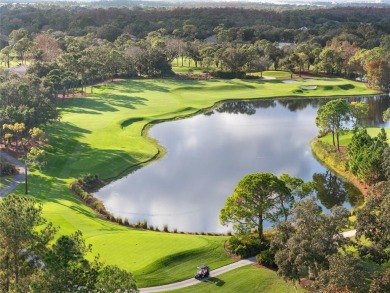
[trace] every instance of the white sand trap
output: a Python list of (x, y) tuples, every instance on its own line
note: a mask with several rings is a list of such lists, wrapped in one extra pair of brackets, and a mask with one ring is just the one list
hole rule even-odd
[(311, 78), (307, 78), (303, 80), (305, 82), (312, 81), (315, 79)]
[(295, 80), (284, 80), (281, 82), (285, 83), (289, 83), (289, 84), (293, 83), (297, 83), (297, 81)]
[(317, 88), (317, 85), (309, 85), (307, 86), (301, 86), (301, 89), (308, 90), (313, 90)]

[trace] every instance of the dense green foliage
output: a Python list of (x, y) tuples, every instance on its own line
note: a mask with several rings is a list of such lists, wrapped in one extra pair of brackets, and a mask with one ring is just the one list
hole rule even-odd
[[(19, 6), (7, 5), (1, 7), (0, 12), (3, 16), (0, 24), (5, 34), (9, 34), (13, 29), (25, 28), (33, 32), (40, 31), (43, 27), (57, 31), (68, 32), (72, 35), (80, 35), (92, 32), (103, 38), (115, 38), (123, 32), (127, 32), (138, 37), (145, 37), (149, 32), (164, 28), (171, 34), (176, 30), (187, 36), (194, 34), (202, 39), (213, 34), (214, 26), (221, 24), (231, 29), (228, 35), (234, 38), (238, 35), (248, 42), (258, 35), (267, 37), (272, 41), (276, 41), (282, 38), (287, 42), (293, 42), (295, 38), (308, 40), (314, 37), (325, 44), (327, 39), (345, 30), (345, 36), (368, 44), (375, 43), (376, 34), (369, 34), (375, 29), (383, 33), (389, 33), (390, 29), (388, 20), (389, 8), (357, 7), (342, 7), (323, 9), (296, 9), (292, 10), (260, 9), (239, 9), (231, 7), (217, 8), (203, 7), (199, 8), (145, 9), (138, 7), (134, 9), (110, 7), (109, 9), (78, 7), (42, 6)], [(332, 32), (323, 35), (322, 26), (332, 28)], [(307, 32), (298, 29), (305, 26), (311, 30)], [(369, 27), (368, 23), (375, 24), (373, 29)], [(234, 29), (239, 26), (242, 29)]]
[(333, 207), (330, 214), (323, 214), (320, 207), (315, 202), (313, 198), (308, 200), (302, 200), (293, 208), (291, 219), (277, 225), (275, 235), (271, 243), (271, 247), (276, 251), (275, 260), (278, 270), (278, 274), (286, 280), (294, 281), (298, 281), (302, 278), (307, 277), (317, 278), (320, 272), (329, 268), (328, 256), (337, 254), (342, 245), (346, 243), (345, 237), (334, 235), (339, 235), (340, 231), (346, 227), (348, 223), (348, 212), (345, 208), (339, 207)]
[(0, 163), (0, 177), (5, 176), (13, 175), (17, 174), (17, 170), (15, 166), (9, 163), (4, 160), (1, 160)]
[(39, 257), (44, 253), (46, 246), (53, 238), (55, 230), (51, 224), (47, 224), (46, 220), (42, 216), (42, 205), (38, 205), (34, 199), (30, 198), (14, 196), (8, 196), (0, 200), (0, 292), (11, 292), (20, 291), (27, 292), (30, 284), (34, 280), (34, 276), (40, 268)]
[(360, 264), (358, 260), (348, 255), (333, 255), (329, 257), (329, 267), (327, 270), (321, 271), (318, 277), (311, 286), (311, 289), (316, 292), (350, 292), (363, 293), (368, 292), (368, 283), (364, 281), (368, 278), (368, 274), (364, 267)]
[(239, 181), (232, 195), (227, 198), (224, 208), (220, 211), (220, 220), (223, 225), (230, 223), (234, 223), (234, 229), (241, 233), (247, 233), (255, 228), (261, 241), (264, 240), (263, 229), (263, 221), (267, 219), (270, 220), (276, 217), (272, 214), (280, 211), (284, 212), (288, 207), (286, 207), (291, 200), (291, 192), (286, 186), (284, 182), (272, 174), (263, 172), (247, 175)]
[(269, 249), (269, 240), (265, 239), (260, 242), (258, 236), (254, 234), (237, 234), (231, 237), (230, 236), (228, 247), (230, 251), (239, 256), (243, 258), (251, 257), (258, 254), (260, 252)]
[[(326, 74), (365, 79), (373, 86), (386, 90), (390, 89), (388, 48), (390, 42), (388, 37), (389, 25), (385, 15), (389, 8), (355, 8), (295, 10), (265, 10), (225, 8), (179, 8), (170, 10), (154, 9), (102, 9), (73, 7), (69, 8), (51, 6), (46, 12), (44, 7), (15, 7), (11, 5), (0, 7), (3, 17), (1, 23), (5, 35), (0, 54), (2, 61), (7, 68), (14, 59), (24, 63), (35, 61), (29, 71), (46, 80), (56, 93), (60, 92), (64, 95), (77, 85), (82, 87), (100, 80), (121, 76), (147, 75), (151, 76), (172, 74), (171, 61), (181, 59), (181, 67), (184, 59), (204, 71), (206, 80), (209, 75), (226, 78), (243, 77), (245, 73), (261, 73), (270, 68), (283, 69), (291, 73), (307, 71), (322, 72)], [(356, 17), (339, 18), (348, 12)], [(321, 21), (317, 22), (310, 18), (321, 15)], [(30, 16), (25, 18), (26, 9)], [(365, 24), (360, 17), (363, 13)]]
[[(358, 247), (360, 255), (369, 259), (379, 264), (383, 264), (390, 260), (390, 197), (389, 188), (390, 186), (387, 180), (376, 185), (373, 189), (371, 194), (368, 198), (365, 206), (360, 209), (357, 213), (357, 220), (355, 224), (356, 230), (357, 230), (356, 237), (360, 244)], [(364, 245), (363, 238), (369, 241), (370, 245)]]
[(380, 181), (384, 179), (384, 174), (382, 164), (384, 158), (383, 154), (385, 149), (388, 148), (387, 135), (383, 128), (381, 130), (377, 137), (372, 137), (368, 134), (366, 129), (356, 131), (353, 136), (351, 142), (348, 146), (347, 152), (349, 156), (349, 159), (346, 165), (347, 167), (355, 176), (363, 181), (371, 184)]

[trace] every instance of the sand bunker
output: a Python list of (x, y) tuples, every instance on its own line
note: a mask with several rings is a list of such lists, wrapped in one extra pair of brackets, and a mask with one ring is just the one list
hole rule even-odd
[(309, 85), (307, 86), (301, 86), (301, 89), (308, 90), (313, 90), (317, 88), (317, 85)]
[(315, 79), (311, 78), (307, 78), (303, 80), (305, 82), (312, 81)]
[(284, 80), (281, 82), (286, 83), (295, 83), (298, 81), (294, 80)]

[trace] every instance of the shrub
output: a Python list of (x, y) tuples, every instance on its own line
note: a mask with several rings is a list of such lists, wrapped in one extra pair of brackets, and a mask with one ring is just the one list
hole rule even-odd
[(269, 249), (267, 250), (265, 250), (259, 253), (256, 258), (259, 264), (265, 266), (269, 268), (277, 268), (276, 264), (275, 263), (275, 253), (273, 250)]
[(245, 72), (231, 72), (219, 71), (215, 71), (210, 73), (213, 77), (224, 79), (244, 78), (245, 78), (246, 75)]
[(108, 213), (107, 219), (113, 222), (115, 221), (115, 216), (114, 215), (110, 213), (109, 215)]
[(14, 175), (18, 173), (18, 172), (15, 166), (9, 163), (5, 162), (1, 162), (0, 165), (0, 176), (5, 176)]
[(178, 232), (177, 228), (174, 228), (173, 233), (178, 233)]
[(95, 200), (93, 204), (93, 205), (96, 211), (97, 210), (99, 212), (103, 212), (101, 211), (105, 210), (103, 203), (99, 200)]
[(165, 224), (163, 227), (163, 231), (165, 232), (169, 232), (168, 225)]
[(124, 225), (129, 226), (130, 224), (129, 225), (129, 221), (126, 217), (124, 220)]
[(87, 174), (85, 175), (84, 175), (78, 179), (79, 184), (86, 190), (90, 192), (103, 185), (103, 183), (99, 178), (97, 175)]
[(266, 240), (261, 243), (259, 239), (256, 234), (246, 235), (242, 235), (238, 234), (233, 236), (229, 240), (228, 248), (234, 253), (242, 258), (245, 258), (257, 255), (262, 251), (269, 249), (269, 241)]
[(154, 230), (154, 226), (153, 225), (149, 225), (149, 228), (148, 229), (153, 231)]

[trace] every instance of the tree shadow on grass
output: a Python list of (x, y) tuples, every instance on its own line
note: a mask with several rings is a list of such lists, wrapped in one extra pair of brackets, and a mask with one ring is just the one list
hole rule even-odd
[(134, 109), (136, 108), (135, 105), (145, 105), (145, 102), (149, 100), (148, 99), (140, 97), (127, 95), (109, 94), (103, 94), (100, 96), (102, 101), (106, 101), (105, 102), (107, 106), (121, 107), (125, 108)]
[(122, 231), (124, 227), (113, 225), (100, 217), (93, 211), (86, 207), (83, 207), (84, 203), (79, 199), (69, 190), (66, 182), (62, 180), (39, 175), (35, 173), (29, 175), (29, 193), (42, 204), (49, 203), (54, 203), (64, 207), (65, 212), (67, 208), (76, 213), (87, 217), (88, 219), (97, 223), (101, 226), (98, 230), (105, 231)]
[(216, 286), (221, 287), (225, 284), (225, 281), (222, 280), (218, 278), (214, 277), (211, 277), (207, 279), (202, 281), (202, 282), (206, 283), (210, 283)]
[(121, 107), (125, 108), (136, 109), (135, 105), (144, 105), (147, 100), (145, 98), (127, 95), (121, 95), (109, 93), (110, 94), (101, 94), (96, 97), (92, 97), (76, 98), (72, 99), (72, 102), (65, 105), (61, 108), (66, 112), (83, 114), (101, 114), (105, 112), (114, 112), (119, 111), (116, 107)]
[[(101, 100), (93, 98), (85, 97), (83, 98), (73, 98), (71, 103), (67, 104), (63, 109), (68, 112), (76, 113), (96, 114), (101, 114), (98, 112), (114, 112), (119, 110), (106, 103), (102, 98)], [(93, 112), (91, 113), (91, 109)]]
[(90, 131), (75, 126), (70, 123), (57, 123), (50, 128), (51, 145), (46, 146), (46, 156), (47, 166), (45, 169), (45, 173), (50, 176), (60, 178), (77, 178), (88, 173), (96, 174), (102, 177), (100, 178), (111, 177), (118, 174), (111, 174), (110, 167), (115, 166), (116, 169), (119, 166), (129, 167), (140, 162), (127, 152), (119, 150), (102, 149), (92, 148), (89, 144), (79, 141)]
[(330, 91), (334, 90), (334, 86), (326, 85), (327, 86), (322, 86), (322, 88), (326, 91)]
[(339, 88), (345, 90), (350, 90), (355, 88), (356, 87), (352, 84), (343, 84), (345, 85), (340, 85)]
[(137, 93), (141, 93), (147, 91), (165, 92), (169, 92), (169, 88), (167, 85), (167, 87), (159, 85), (160, 81), (159, 80), (153, 81), (155, 80), (125, 80), (127, 81), (122, 81), (117, 83), (111, 84), (107, 84), (99, 85), (98, 88), (102, 90), (107, 90), (120, 91), (128, 94)]

